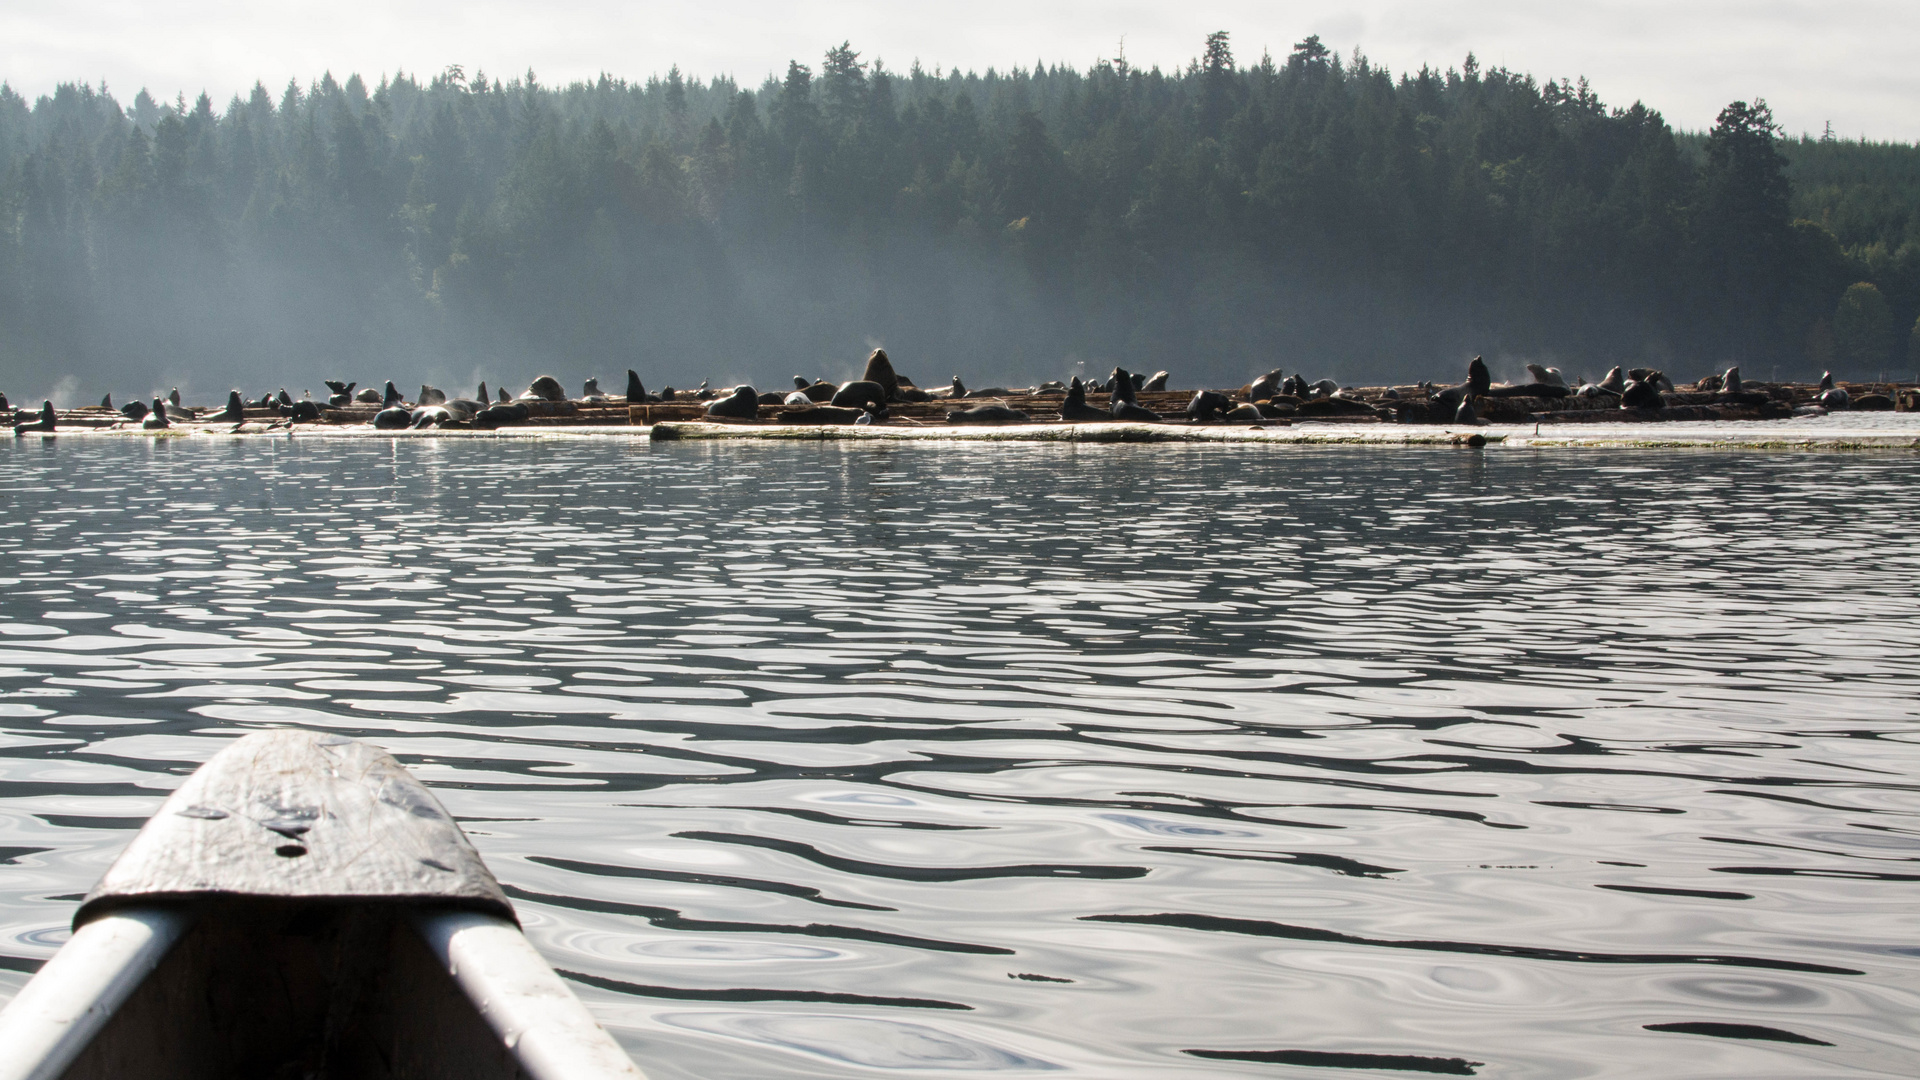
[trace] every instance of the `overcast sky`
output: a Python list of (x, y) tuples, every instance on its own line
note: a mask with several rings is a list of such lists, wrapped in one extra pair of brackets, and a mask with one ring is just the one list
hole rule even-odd
[(289, 80), (359, 72), (371, 82), (399, 68), (426, 75), (454, 63), (500, 75), (534, 69), (547, 84), (591, 77), (602, 71), (636, 80), (673, 65), (701, 76), (724, 73), (751, 85), (796, 57), (816, 67), (824, 48), (847, 38), (868, 60), (978, 69), (1048, 62), (1084, 67), (1119, 50), (1137, 65), (1184, 66), (1211, 30), (1230, 30), (1237, 60), (1252, 64), (1266, 48), (1278, 58), (1310, 32), (1345, 54), (1356, 47), (1393, 70), (1456, 66), (1471, 49), (1487, 67), (1502, 65), (1543, 78), (1586, 76), (1609, 105), (1645, 100), (1681, 129), (1705, 129), (1728, 101), (1763, 97), (1789, 133), (1820, 132), (1829, 121), (1839, 137), (1920, 141), (1920, 0), (1594, 0), (1573, 4), (1523, 0), (1351, 0), (1344, 2), (979, 0), (937, 5), (821, 0), (663, 0), (649, 4), (603, 0), (417, 0), (382, 3), (365, 0), (197, 0), (0, 0), (0, 77), (31, 98), (64, 81), (104, 82), (124, 102), (143, 87), (162, 99), (208, 91), (219, 105), (260, 79), (277, 92)]

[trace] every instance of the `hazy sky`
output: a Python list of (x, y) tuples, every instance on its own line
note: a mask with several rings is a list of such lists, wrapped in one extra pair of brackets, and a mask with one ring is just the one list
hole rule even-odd
[(219, 105), (260, 79), (277, 93), (288, 79), (360, 73), (372, 82), (397, 68), (429, 74), (454, 63), (500, 75), (534, 70), (548, 84), (608, 73), (640, 80), (675, 63), (695, 75), (727, 73), (750, 85), (795, 57), (816, 67), (824, 48), (848, 38), (863, 55), (902, 70), (917, 57), (927, 68), (1030, 65), (1036, 60), (1080, 66), (1115, 54), (1123, 37), (1129, 61), (1173, 67), (1195, 56), (1207, 31), (1227, 29), (1241, 63), (1256, 61), (1264, 47), (1279, 57), (1309, 32), (1346, 54), (1355, 46), (1394, 70), (1456, 66), (1471, 48), (1486, 66), (1503, 65), (1544, 78), (1586, 76), (1609, 105), (1645, 100), (1681, 128), (1704, 129), (1729, 100), (1765, 97), (1789, 133), (1819, 132), (1829, 120), (1838, 136), (1920, 141), (1920, 0), (1588, 0), (1580, 4), (1519, 0), (1351, 0), (1344, 2), (977, 0), (940, 5), (836, 0), (623, 3), (616, 0), (418, 0), (384, 3), (361, 0), (198, 0), (0, 0), (0, 76), (31, 98), (66, 80), (104, 81), (125, 102), (144, 86), (161, 99), (208, 90)]

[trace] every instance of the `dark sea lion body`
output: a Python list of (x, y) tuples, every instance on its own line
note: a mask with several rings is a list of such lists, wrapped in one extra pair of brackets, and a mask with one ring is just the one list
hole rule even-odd
[(1846, 389), (1835, 387), (1829, 387), (1815, 397), (1814, 403), (1830, 411), (1849, 411), (1852, 407), (1851, 397)]
[(1280, 386), (1285, 376), (1279, 369), (1275, 369), (1253, 380), (1246, 389), (1250, 400), (1256, 401), (1268, 399), (1281, 392)]
[(1466, 386), (1471, 394), (1478, 396), (1486, 394), (1492, 384), (1489, 370), (1481, 356), (1476, 356), (1469, 362)]
[(412, 423), (412, 410), (396, 406), (381, 409), (372, 419), (372, 426), (380, 430), (396, 430), (409, 428)]
[(521, 400), (538, 400), (556, 402), (568, 400), (565, 391), (556, 378), (547, 375), (543, 375), (534, 379), (527, 390), (520, 396)]
[(970, 408), (948, 411), (947, 416), (947, 423), (1009, 423), (1029, 420), (1029, 416), (1026, 412), (998, 403), (977, 405)]
[(1112, 418), (1125, 422), (1158, 423), (1162, 418), (1156, 413), (1130, 400), (1115, 400), (1110, 408)]
[(877, 348), (869, 356), (860, 381), (873, 383), (881, 387), (886, 396), (886, 400), (894, 400), (898, 398), (900, 390), (899, 380), (884, 349)]
[(422, 384), (416, 403), (419, 406), (437, 405), (446, 401), (448, 396), (442, 391), (425, 384)]
[(784, 404), (787, 396), (776, 392), (766, 392), (757, 395), (757, 403), (761, 405), (779, 405)]
[(1145, 380), (1140, 389), (1147, 392), (1164, 392), (1167, 388), (1167, 384), (1171, 374), (1167, 371), (1161, 370)]
[(51, 401), (44, 401), (37, 420), (24, 422), (15, 424), (14, 429), (16, 435), (39, 432), (54, 432), (56, 428), (57, 417)]
[(884, 415), (888, 399), (886, 391), (880, 384), (866, 380), (854, 380), (843, 385), (830, 397), (830, 404), (839, 407), (863, 408)]
[(1110, 399), (1110, 404), (1125, 402), (1132, 403), (1136, 401), (1136, 386), (1132, 374), (1125, 369), (1117, 367), (1111, 372), (1108, 382)]
[(1296, 374), (1283, 379), (1279, 386), (1277, 396), (1291, 397), (1298, 399), (1304, 399), (1310, 395), (1310, 387), (1303, 375)]
[(143, 420), (151, 410), (146, 402), (135, 400), (129, 402), (120, 409), (121, 414), (130, 420), (137, 421)]
[(1196, 392), (1186, 407), (1185, 413), (1190, 420), (1201, 422), (1217, 420), (1234, 406), (1227, 396), (1214, 391), (1201, 390)]
[(706, 408), (706, 416), (713, 417), (753, 420), (758, 417), (759, 395), (751, 386), (741, 385), (734, 388), (730, 396), (714, 401)]
[[(634, 370), (628, 368), (625, 396), (627, 403), (645, 403), (647, 399), (647, 394), (641, 379)], [(484, 390), (480, 396), (485, 399)]]
[(112, 401), (111, 393), (109, 392), (101, 399), (100, 407), (111, 410), (115, 408)]
[(360, 390), (353, 398), (354, 402), (360, 404), (384, 404), (384, 398), (381, 391), (372, 387), (367, 387)]
[(439, 405), (422, 405), (411, 410), (409, 417), (409, 427), (416, 429), (439, 427), (455, 422), (455, 417), (451, 410)]
[(803, 388), (803, 391), (810, 400), (816, 402), (830, 402), (838, 392), (839, 388), (836, 384), (824, 381), (817, 381)]
[(1481, 422), (1471, 396), (1467, 396), (1461, 399), (1455, 411), (1453, 420), (1454, 424), (1471, 425), (1476, 425)]
[(1658, 388), (1652, 383), (1630, 378), (1622, 388), (1620, 404), (1621, 409), (1634, 409), (1647, 408), (1656, 409), (1664, 407), (1665, 402)]
[(513, 402), (501, 402), (484, 408), (474, 416), (473, 423), (476, 428), (491, 429), (506, 425), (526, 423), (532, 414), (526, 405)]
[(225, 409), (220, 413), (210, 416), (209, 420), (215, 422), (239, 423), (244, 420), (244, 404), (239, 390), (231, 390), (228, 399)]
[(1088, 405), (1085, 400), (1085, 390), (1077, 376), (1069, 383), (1064, 400), (1060, 408), (1061, 420), (1071, 423), (1096, 422), (1109, 422), (1113, 420), (1111, 412)]

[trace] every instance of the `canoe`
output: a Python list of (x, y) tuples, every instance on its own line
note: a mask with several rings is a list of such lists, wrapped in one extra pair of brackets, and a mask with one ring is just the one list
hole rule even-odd
[(339, 735), (276, 729), (239, 738), (199, 769), (169, 798), (80, 904), (71, 937), (0, 1015), (0, 1080), (251, 1077), (644, 1080), (640, 1071), (528, 942), (504, 893), (461, 830), (432, 794), (383, 751)]

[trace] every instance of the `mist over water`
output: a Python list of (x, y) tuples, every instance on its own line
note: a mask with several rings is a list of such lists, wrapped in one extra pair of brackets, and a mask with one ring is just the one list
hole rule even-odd
[(291, 723), (385, 746), (437, 791), (506, 885), (535, 943), (655, 1078), (889, 1075), (1205, 1076), (1804, 1077), (1911, 1075), (1920, 963), (1910, 918), (1920, 867), (1915, 481), (1909, 456), (1160, 446), (648, 444), (642, 441), (19, 441), (0, 447), (0, 760), (0, 977), (8, 994), (61, 942), (76, 902), (184, 774), (238, 733)]

